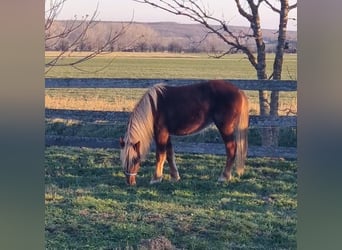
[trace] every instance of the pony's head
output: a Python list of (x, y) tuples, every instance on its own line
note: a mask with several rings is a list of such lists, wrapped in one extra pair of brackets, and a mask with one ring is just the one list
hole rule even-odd
[(121, 137), (120, 139), (121, 153), (121, 158), (123, 170), (126, 177), (126, 181), (128, 185), (132, 186), (136, 184), (136, 176), (140, 167), (141, 160), (140, 147), (140, 142), (132, 143), (127, 140), (126, 140)]
[(125, 137), (120, 139), (122, 165), (128, 185), (135, 185), (136, 183), (135, 179), (140, 166), (141, 161), (144, 159), (148, 152), (154, 132), (154, 110), (157, 110), (157, 102), (159, 94), (162, 94), (165, 88), (163, 84), (157, 84), (147, 91), (136, 105), (133, 110), (127, 125), (127, 131)]

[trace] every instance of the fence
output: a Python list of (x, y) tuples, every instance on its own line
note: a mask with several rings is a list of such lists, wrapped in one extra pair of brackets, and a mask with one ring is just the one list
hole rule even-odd
[[(123, 79), (101, 78), (50, 78), (45, 81), (45, 88), (147, 88), (153, 86), (154, 84), (163, 82), (169, 85), (177, 86), (175, 85), (194, 83), (204, 81), (199, 79)], [(81, 111), (69, 110), (56, 110), (46, 109), (45, 114), (46, 118), (54, 118), (71, 119), (86, 120), (90, 122), (100, 119), (104, 121), (118, 121), (127, 122), (130, 113), (124, 112)], [(117, 148), (118, 144), (115, 139), (107, 139), (80, 137), (71, 137), (52, 135), (45, 135), (45, 143), (48, 147), (52, 145), (67, 146)], [(239, 88), (245, 90), (297, 91), (297, 81), (252, 80), (229, 80)], [(262, 117), (263, 116), (250, 115), (250, 127), (260, 128), (265, 127), (296, 127), (297, 123), (297, 116), (280, 116), (274, 117), (270, 116)], [(297, 158), (297, 150), (293, 147), (267, 147), (249, 146), (248, 153), (248, 157), (272, 157)], [(175, 143), (174, 147), (176, 152), (193, 153), (204, 153), (225, 154), (224, 148), (222, 144), (208, 143), (183, 143), (179, 144)]]

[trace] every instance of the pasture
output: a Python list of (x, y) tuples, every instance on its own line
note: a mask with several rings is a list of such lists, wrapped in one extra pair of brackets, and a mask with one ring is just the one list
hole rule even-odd
[(137, 187), (127, 187), (120, 163), (118, 150), (114, 150), (58, 147), (50, 147), (46, 149), (45, 170), (45, 198), (46, 210), (45, 225), (46, 249), (136, 249), (142, 239), (150, 239), (161, 235), (170, 240), (177, 249), (296, 249), (297, 168), (296, 161), (291, 161), (254, 158), (247, 161), (246, 173), (240, 179), (236, 177), (229, 184), (219, 184), (217, 180), (225, 160), (224, 156), (175, 154), (182, 180), (177, 183), (170, 183), (167, 164), (165, 168), (165, 179), (161, 184), (149, 185), (154, 163), (154, 156), (152, 152), (143, 164), (137, 180)]
[[(217, 183), (217, 179), (224, 165), (225, 157), (206, 154), (180, 154), (176, 152), (176, 160), (182, 180), (177, 183), (170, 183), (166, 163), (164, 181), (160, 184), (150, 186), (149, 182), (153, 172), (155, 157), (153, 151), (143, 163), (137, 179), (137, 187), (126, 186), (117, 150), (62, 147), (47, 147), (45, 153), (45, 236), (47, 249), (138, 249), (142, 240), (164, 235), (178, 249), (296, 249), (297, 162), (283, 159), (251, 158), (247, 160), (246, 174), (239, 178), (235, 177), (232, 182), (224, 184)], [(229, 78), (255, 79), (255, 71), (249, 64), (243, 55), (234, 55), (220, 59), (209, 58), (205, 55), (180, 54), (115, 53), (98, 57), (79, 66), (82, 71), (69, 67), (57, 67), (48, 72), (46, 77), (89, 77), (142, 78)], [(130, 111), (145, 89), (46, 89), (45, 100), (45, 108), (89, 110)], [(125, 132), (125, 124), (81, 123), (77, 120), (46, 119), (46, 134), (113, 138), (113, 144), (117, 138)], [(210, 128), (204, 132), (191, 137), (176, 138), (180, 141), (205, 142), (216, 142), (221, 141), (216, 130)], [(296, 55), (286, 55), (284, 68), (283, 79), (296, 79)], [(297, 107), (296, 93), (281, 93), (281, 108), (286, 113), (288, 109), (296, 111)], [(296, 130), (291, 129), (281, 135), (281, 143), (296, 147)], [(258, 114), (257, 93), (251, 91), (247, 93), (251, 103), (250, 114)], [(251, 131), (249, 144), (255, 145), (259, 143), (257, 134)], [(64, 57), (64, 61), (72, 61), (74, 57)], [(271, 55), (268, 67), (271, 72)], [(50, 52), (45, 57), (53, 56)]]
[[(243, 54), (237, 54), (229, 55), (219, 59), (212, 58), (205, 54), (184, 54), (162, 53), (141, 53), (115, 52), (97, 57), (91, 60), (78, 65), (78, 69), (71, 67), (53, 67), (46, 75), (46, 77), (60, 78), (61, 77), (80, 78), (85, 77), (112, 78), (177, 78), (218, 79), (256, 79), (256, 73), (254, 69)], [(297, 54), (286, 54), (284, 60), (282, 80), (297, 80)], [(85, 53), (78, 53), (71, 56), (66, 56), (61, 59), (63, 63), (73, 62)], [(268, 76), (272, 71), (274, 55), (268, 54), (266, 59)], [(51, 57), (55, 56), (56, 52), (46, 52), (46, 61)]]

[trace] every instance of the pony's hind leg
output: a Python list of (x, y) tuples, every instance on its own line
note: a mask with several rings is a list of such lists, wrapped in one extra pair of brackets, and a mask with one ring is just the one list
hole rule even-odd
[(231, 126), (232, 127), (223, 129), (219, 128), (221, 135), (222, 138), (224, 142), (226, 151), (226, 163), (225, 167), (218, 180), (220, 182), (222, 182), (231, 180), (232, 176), (232, 168), (235, 160), (236, 152), (236, 143), (234, 135), (234, 128)]
[(236, 145), (235, 141), (230, 141), (226, 143), (225, 144), (227, 157), (226, 160), (226, 165), (218, 180), (218, 181), (222, 182), (231, 180), (232, 176), (232, 168), (234, 163), (235, 157), (235, 153)]
[(174, 152), (173, 147), (171, 142), (171, 138), (169, 137), (167, 144), (167, 160), (169, 164), (170, 170), (171, 179), (172, 181), (176, 181), (180, 180), (179, 172), (178, 171), (177, 167), (175, 163)]

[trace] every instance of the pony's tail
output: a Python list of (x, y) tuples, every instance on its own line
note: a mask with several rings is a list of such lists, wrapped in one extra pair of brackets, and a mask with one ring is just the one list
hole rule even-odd
[(236, 154), (235, 161), (236, 171), (239, 176), (243, 174), (244, 170), (245, 162), (247, 156), (248, 140), (248, 135), (249, 117), (248, 100), (244, 92), (240, 90), (241, 98), (242, 96), (241, 112), (238, 121), (235, 134), (236, 142)]

